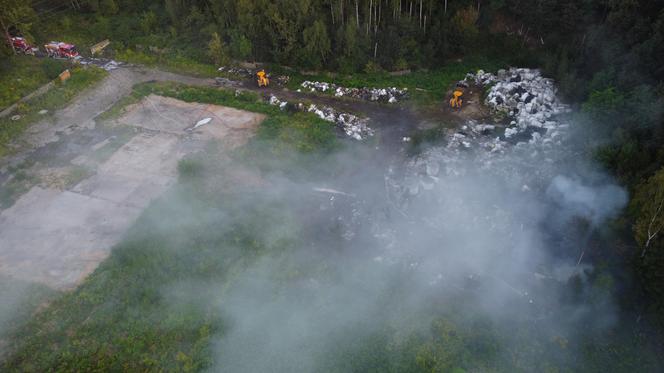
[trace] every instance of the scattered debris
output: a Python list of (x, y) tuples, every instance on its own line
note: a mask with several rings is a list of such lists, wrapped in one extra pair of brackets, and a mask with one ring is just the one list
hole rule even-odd
[(407, 96), (407, 88), (399, 89), (394, 87), (384, 88), (369, 88), (365, 87), (361, 88), (350, 88), (342, 87), (332, 83), (313, 81), (304, 81), (301, 85), (303, 88), (308, 89), (312, 92), (334, 92), (335, 97), (349, 97), (371, 101), (375, 101), (391, 103), (395, 103), (406, 98)]
[(324, 120), (335, 123), (344, 130), (347, 135), (357, 140), (361, 140), (374, 135), (374, 131), (368, 127), (368, 118), (361, 118), (351, 114), (337, 112), (334, 108), (322, 106), (320, 108), (313, 104), (311, 104), (307, 109), (308, 112), (312, 112)]
[[(529, 192), (536, 186), (540, 186), (553, 176), (547, 173), (554, 172), (555, 167), (545, 167), (556, 163), (556, 159), (564, 153), (559, 150), (563, 144), (569, 125), (559, 115), (569, 112), (569, 108), (560, 102), (556, 95), (556, 89), (553, 81), (542, 77), (538, 70), (512, 68), (508, 70), (500, 70), (496, 75), (480, 71), (466, 76), (465, 82), (480, 85), (491, 85), (485, 102), (493, 111), (507, 117), (507, 126), (502, 133), (502, 125), (485, 124), (470, 120), (461, 127), (447, 132), (444, 145), (429, 148), (408, 164), (405, 179), (394, 183), (397, 195), (414, 196), (432, 188), (438, 182), (441, 176), (459, 176), (472, 172), (496, 172), (523, 175), (518, 189), (523, 193)], [(475, 168), (467, 168), (469, 159), (479, 167)]]
[(61, 74), (60, 73), (58, 77), (62, 83), (63, 82), (64, 82), (71, 78), (71, 73), (69, 69), (66, 69), (68, 70), (64, 70)]
[(78, 59), (81, 58), (77, 50), (75, 45), (56, 41), (52, 41), (43, 46), (44, 47), (49, 58), (55, 58)]
[(43, 109), (39, 111), (38, 114), (42, 115), (46, 115), (49, 111), (45, 109)]
[(276, 78), (276, 80), (278, 85), (284, 86), (288, 84), (290, 80), (290, 76), (285, 75), (281, 75)]
[(319, 192), (332, 194), (348, 196), (349, 197), (355, 197), (355, 195), (333, 189), (327, 188), (313, 188), (314, 191)]
[[(334, 123), (343, 130), (349, 136), (357, 140), (361, 140), (374, 135), (374, 131), (368, 125), (369, 118), (361, 118), (355, 115), (348, 113), (341, 113), (330, 107), (324, 106), (319, 107), (313, 104), (307, 105), (299, 103), (293, 107), (300, 111), (312, 112), (320, 118), (326, 121)], [(284, 111), (288, 106), (288, 102), (281, 100), (272, 94), (267, 101), (270, 105), (277, 106)]]
[(94, 65), (103, 69), (110, 72), (119, 68), (124, 67), (129, 65), (124, 62), (106, 59), (98, 58), (83, 58), (79, 60), (79, 64), (84, 65)]
[(15, 115), (11, 117), (11, 120), (14, 121), (18, 121), (21, 117), (20, 115)]
[(212, 118), (208, 117), (198, 121), (194, 126), (192, 129), (193, 130), (194, 130), (202, 126), (211, 122), (212, 120)]
[(109, 44), (110, 46), (110, 40), (108, 39), (106, 39), (94, 45), (90, 48), (91, 53), (94, 57), (95, 54), (101, 53)]

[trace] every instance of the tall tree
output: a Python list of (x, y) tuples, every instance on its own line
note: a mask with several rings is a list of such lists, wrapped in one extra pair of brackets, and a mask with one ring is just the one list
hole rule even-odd
[(320, 67), (326, 60), (331, 50), (331, 43), (325, 25), (322, 21), (318, 20), (313, 23), (313, 25), (304, 30), (303, 34), (304, 42), (304, 48), (307, 53), (307, 58), (314, 67)]

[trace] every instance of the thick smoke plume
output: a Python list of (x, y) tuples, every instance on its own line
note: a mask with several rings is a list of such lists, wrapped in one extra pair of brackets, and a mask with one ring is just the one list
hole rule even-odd
[[(566, 297), (570, 281), (579, 281), (584, 288), (591, 267), (577, 259), (587, 243), (589, 232), (620, 211), (626, 202), (626, 193), (586, 162), (580, 162), (572, 150), (565, 147), (541, 152), (538, 144), (530, 143), (489, 156), (481, 149), (464, 151), (445, 145), (433, 148), (410, 161), (401, 153), (358, 145), (321, 163), (318, 167), (332, 174), (304, 181), (280, 175), (264, 175), (263, 188), (253, 192), (261, 196), (246, 199), (247, 208), (257, 200), (277, 202), (292, 212), (293, 222), (274, 221), (274, 226), (265, 226), (264, 241), (283, 241), (282, 223), (295, 227), (298, 237), (289, 251), (268, 256), (233, 274), (231, 283), (186, 284), (188, 291), (164, 289), (174, 302), (200, 302), (200, 294), (223, 315), (224, 327), (215, 338), (213, 371), (235, 372), (350, 371), (364, 368), (353, 364), (372, 354), (371, 347), (388, 349), (391, 361), (374, 361), (375, 367), (395, 367), (414, 335), (425, 335), (441, 315), (461, 324), (483, 322), (502, 335), (492, 359), (504, 360), (519, 349), (517, 338), (509, 335), (516, 330), (536, 330), (535, 334), (548, 340), (574, 341), (581, 322), (585, 328), (607, 328), (614, 320), (610, 298), (594, 299), (595, 305), (582, 305)], [(580, 220), (589, 222), (589, 227), (581, 232), (570, 229)]]

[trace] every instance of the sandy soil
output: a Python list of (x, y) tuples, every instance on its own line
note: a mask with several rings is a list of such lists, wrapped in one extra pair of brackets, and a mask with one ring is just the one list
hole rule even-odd
[[(230, 148), (244, 144), (254, 133), (265, 116), (219, 106), (187, 103), (169, 98), (151, 96), (128, 108), (111, 130), (97, 123), (94, 119), (130, 91), (134, 83), (150, 80), (172, 80), (191, 84), (208, 85), (210, 81), (147, 70), (118, 69), (99, 86), (80, 96), (72, 105), (55, 114), (54, 120), (46, 120), (31, 127), (18, 144), (22, 149), (15, 156), (2, 160), (5, 165), (33, 159), (41, 159), (31, 168), (42, 167), (36, 174), (45, 175), (42, 182), (25, 193), (9, 208), (0, 212), (0, 274), (25, 281), (41, 283), (58, 290), (72, 289), (84, 279), (108, 256), (111, 248), (121, 240), (124, 234), (150, 202), (161, 195), (177, 178), (177, 162), (188, 153), (201, 150), (208, 141), (217, 140)], [(85, 167), (84, 178), (72, 184), (57, 179), (73, 167)], [(195, 122), (208, 117), (213, 119), (207, 124), (192, 131)], [(118, 136), (127, 138), (115, 148)], [(106, 151), (110, 154), (101, 158), (98, 153)], [(14, 172), (6, 168), (5, 175)]]

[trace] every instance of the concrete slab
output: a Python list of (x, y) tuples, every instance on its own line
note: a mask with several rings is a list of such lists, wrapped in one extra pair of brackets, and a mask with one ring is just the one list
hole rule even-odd
[(41, 283), (56, 289), (65, 290), (73, 287), (94, 270), (100, 261), (107, 257), (110, 248), (118, 242), (128, 227), (141, 214), (141, 209), (122, 205), (112, 202), (68, 191), (59, 191), (34, 187), (10, 209), (3, 211), (0, 218), (0, 273), (25, 281)]
[[(193, 135), (196, 139), (203, 140), (217, 139), (232, 147), (243, 145), (255, 132), (259, 124), (265, 119), (264, 115), (217, 105), (194, 103), (189, 103), (176, 99), (154, 95), (149, 95), (140, 102), (128, 108), (123, 116), (119, 119), (120, 123), (155, 131), (170, 133), (176, 135)], [(196, 123), (205, 118), (212, 118), (210, 122), (192, 131)]]
[[(94, 175), (67, 190), (50, 187), (34, 187), (10, 208), (0, 212), (0, 274), (29, 282), (37, 282), (59, 290), (73, 289), (104, 260), (145, 208), (176, 181), (178, 161), (188, 152), (203, 150), (206, 142), (212, 140), (221, 141), (228, 149), (242, 145), (253, 136), (264, 115), (213, 105), (189, 103), (161, 96), (149, 96), (139, 103), (130, 107), (119, 122), (142, 129), (138, 134), (116, 151), (102, 164), (98, 166)], [(214, 118), (207, 124), (192, 131), (195, 123), (206, 117)], [(89, 146), (93, 151), (106, 145), (103, 141)], [(74, 162), (85, 162), (81, 158), (74, 157)]]
[(112, 247), (120, 241), (124, 233), (151, 201), (163, 193), (175, 181), (177, 161), (183, 156), (176, 151), (177, 137), (169, 134), (140, 134), (122, 147), (100, 168), (95, 176), (81, 182), (69, 191), (64, 191), (34, 187), (13, 206), (0, 214), (0, 274), (32, 282), (38, 282), (59, 290), (71, 289), (93, 271), (99, 263), (107, 257)]

